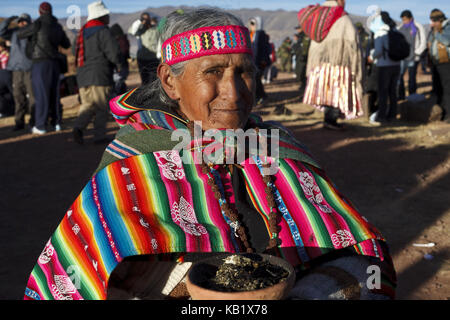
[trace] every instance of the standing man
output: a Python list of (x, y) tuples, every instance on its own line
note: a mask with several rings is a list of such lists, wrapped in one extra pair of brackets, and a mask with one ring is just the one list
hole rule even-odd
[(264, 104), (264, 102), (267, 98), (267, 95), (264, 89), (262, 82), (262, 78), (265, 68), (271, 64), (270, 54), (272, 50), (269, 43), (268, 37), (263, 29), (263, 25), (262, 18), (258, 16), (249, 19), (249, 28), (254, 61), (257, 68), (255, 83), (256, 81), (256, 98), (257, 104)]
[(433, 9), (430, 14), (430, 19), (431, 21), (430, 26), (432, 30), (428, 45), (431, 59), (440, 80), (442, 95), (441, 107), (443, 112), (441, 120), (443, 121), (450, 122), (450, 46), (450, 21), (440, 9)]
[(119, 45), (108, 27), (110, 12), (101, 0), (88, 5), (88, 17), (87, 22), (82, 28), (77, 36), (76, 49), (77, 82), (78, 82), (81, 104), (78, 115), (74, 125), (73, 134), (74, 140), (79, 144), (83, 144), (83, 132), (94, 117), (94, 143), (103, 143), (107, 141), (106, 134), (106, 125), (108, 120), (109, 108), (108, 102), (112, 95), (113, 83), (113, 73), (115, 68), (120, 71), (120, 52)]
[(324, 128), (336, 130), (344, 129), (337, 121), (340, 116), (348, 119), (352, 119), (362, 116), (363, 112), (362, 103), (363, 92), (362, 85), (362, 55), (359, 40), (359, 36), (351, 20), (345, 10), (345, 0), (336, 1), (325, 1), (322, 6), (318, 5), (311, 5), (301, 10), (298, 15), (299, 23), (304, 31), (312, 41), (310, 47), (308, 55), (307, 72), (308, 81), (303, 100), (304, 103), (314, 106), (324, 111)]
[(134, 36), (138, 39), (138, 44), (137, 61), (142, 83), (145, 84), (156, 79), (156, 71), (160, 61), (157, 57), (159, 33), (157, 27), (157, 22), (156, 18), (151, 18), (148, 12), (141, 13), (140, 19), (135, 21), (128, 30), (128, 33)]
[[(35, 100), (35, 125), (32, 129), (32, 133), (41, 135), (46, 133), (46, 124), (49, 113), (53, 110), (58, 112), (59, 104), (59, 93), (60, 69), (59, 52), (58, 50), (60, 46), (66, 49), (70, 47), (70, 42), (61, 26), (52, 14), (52, 6), (47, 2), (42, 2), (39, 7), (39, 11), (40, 17), (33, 23), (18, 30), (18, 39), (31, 38), (31, 44), (29, 47), (28, 57), (32, 59), (33, 63), (31, 72), (32, 84)], [(55, 126), (55, 130), (60, 130), (60, 123), (61, 119), (57, 119)]]
[(310, 40), (308, 36), (303, 32), (300, 26), (296, 27), (297, 32), (294, 36), (294, 43), (292, 47), (292, 50), (295, 56), (296, 63), (295, 64), (295, 70), (296, 77), (300, 84), (299, 91), (300, 89), (300, 96), (302, 99), (306, 85), (306, 69), (308, 56), (308, 52), (310, 44)]
[(280, 61), (281, 71), (284, 72), (291, 72), (292, 70), (292, 42), (290, 38), (286, 37), (280, 46), (277, 51), (277, 55)]
[(401, 66), (400, 77), (398, 83), (398, 90), (399, 100), (405, 99), (405, 88), (403, 76), (408, 69), (408, 89), (409, 95), (416, 93), (417, 87), (416, 79), (417, 69), (422, 53), (427, 49), (427, 41), (424, 27), (419, 23), (415, 21), (410, 10), (404, 10), (401, 14), (402, 24), (398, 30), (403, 34), (410, 44), (410, 55), (400, 63), (400, 68)]
[(10, 23), (18, 18), (13, 16), (3, 21), (0, 25), (0, 36), (10, 41), (11, 45), (10, 52), (10, 58), (6, 69), (12, 71), (12, 87), (15, 106), (15, 126), (13, 127), (13, 131), (21, 130), (25, 128), (25, 115), (28, 111), (31, 116), (29, 122), (30, 129), (34, 126), (35, 111), (34, 108), (34, 98), (31, 79), (31, 75), (32, 61), (27, 57), (26, 53), (27, 39), (19, 39), (17, 31), (32, 23), (31, 18), (28, 14), (24, 13), (17, 20), (18, 27), (13, 28), (9, 28)]

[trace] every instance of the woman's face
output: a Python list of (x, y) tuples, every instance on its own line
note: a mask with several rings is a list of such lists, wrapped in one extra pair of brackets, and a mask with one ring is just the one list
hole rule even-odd
[(186, 65), (183, 73), (174, 79), (174, 84), (178, 97), (180, 111), (191, 121), (201, 121), (203, 130), (214, 129), (237, 129), (245, 126), (254, 103), (255, 81), (255, 70), (251, 56), (247, 54), (224, 54), (207, 56), (190, 60)]

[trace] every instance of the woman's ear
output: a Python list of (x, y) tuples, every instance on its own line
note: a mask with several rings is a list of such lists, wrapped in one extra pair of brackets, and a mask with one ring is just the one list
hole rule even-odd
[(175, 77), (172, 73), (170, 69), (170, 66), (164, 63), (163, 63), (158, 66), (157, 71), (158, 76), (161, 82), (163, 88), (166, 93), (170, 99), (177, 101), (179, 100), (179, 96), (177, 91), (176, 88), (175, 81)]

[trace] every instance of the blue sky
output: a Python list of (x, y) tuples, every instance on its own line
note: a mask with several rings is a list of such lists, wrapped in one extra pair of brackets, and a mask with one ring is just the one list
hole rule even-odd
[[(259, 8), (267, 10), (275, 10), (279, 9), (290, 10), (298, 10), (306, 5), (321, 2), (320, 0), (103, 0), (107, 7), (113, 12), (119, 13), (121, 12), (126, 13), (140, 11), (148, 7), (158, 7), (168, 5), (174, 6), (185, 5), (195, 6), (206, 5), (235, 9), (244, 8)], [(446, 0), (347, 0), (346, 10), (351, 13), (362, 15), (367, 15), (367, 8), (372, 5), (377, 5), (390, 13), (393, 18), (398, 19), (402, 10), (407, 9), (411, 10), (417, 21), (424, 23), (428, 23), (429, 12), (434, 8), (438, 8), (444, 11), (450, 17), (450, 1)], [(5, 16), (16, 15), (26, 11), (34, 17), (38, 15), (38, 7), (42, 0), (0, 0), (0, 16)], [(55, 16), (60, 18), (68, 15), (67, 8), (71, 5), (76, 5), (80, 7), (82, 15), (87, 15), (87, 5), (94, 0), (46, 0), (53, 5)]]

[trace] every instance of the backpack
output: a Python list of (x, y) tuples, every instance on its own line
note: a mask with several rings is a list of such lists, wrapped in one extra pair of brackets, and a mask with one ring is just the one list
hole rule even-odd
[(399, 61), (403, 60), (409, 56), (410, 52), (410, 45), (403, 34), (396, 30), (391, 29), (388, 33), (388, 49), (386, 50), (390, 59), (394, 61)]

